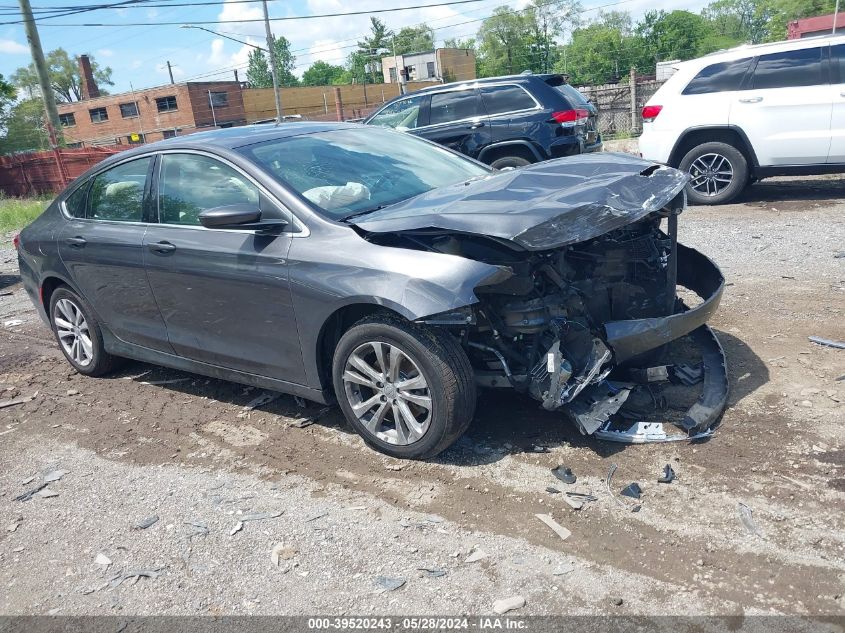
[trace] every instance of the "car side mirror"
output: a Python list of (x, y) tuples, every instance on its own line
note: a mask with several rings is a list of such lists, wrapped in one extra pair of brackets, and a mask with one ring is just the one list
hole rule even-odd
[(261, 212), (258, 207), (250, 204), (237, 204), (213, 208), (201, 212), (198, 217), (201, 225), (207, 228), (232, 228), (239, 227), (246, 224), (254, 224), (259, 222), (261, 217)]

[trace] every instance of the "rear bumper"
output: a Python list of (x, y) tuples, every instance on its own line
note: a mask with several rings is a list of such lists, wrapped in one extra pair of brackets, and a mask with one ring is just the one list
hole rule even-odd
[(703, 299), (702, 303), (691, 309), (687, 309), (681, 304), (682, 310), (670, 316), (609, 322), (604, 324), (607, 343), (613, 351), (616, 363), (621, 363), (643, 353), (647, 352), (688, 334), (705, 324), (718, 308), (724, 289), (724, 278), (716, 265), (708, 257), (693, 249), (678, 243), (677, 248), (677, 261), (678, 283), (699, 295)]
[(638, 140), (638, 149), (642, 158), (665, 164), (668, 164), (673, 149), (678, 137), (677, 133), (669, 130), (657, 130), (653, 129), (653, 123), (645, 123), (643, 126), (643, 131)]

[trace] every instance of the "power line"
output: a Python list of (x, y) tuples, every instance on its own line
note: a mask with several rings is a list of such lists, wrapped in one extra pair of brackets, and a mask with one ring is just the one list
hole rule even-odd
[[(247, 64), (244, 63), (198, 74), (185, 79), (185, 81), (212, 76), (246, 68)], [(432, 28), (433, 31), (437, 31), (473, 23), (481, 22), (493, 16), (491, 14), (483, 17)], [(306, 55), (311, 57), (329, 52), (338, 51), (353, 48), (358, 48), (357, 44), (321, 49), (312, 51)], [(628, 3), (634, 0), (615, 0), (617, 1), (584, 9), (578, 15), (593, 11)], [(560, 4), (560, 0), (549, 0), (545, 2), (539, 2), (535, 5), (526, 7), (515, 12), (526, 12), (538, 8)], [(311, 50), (309, 49), (298, 49), (290, 51), (293, 53), (299, 50)], [(297, 64), (297, 69), (305, 64)], [(462, 37), (473, 34), (468, 34), (456, 37)], [(358, 37), (366, 37), (366, 32), (365, 34)], [(427, 23), (421, 23), (416, 26), (422, 25)]]
[[(317, 19), (332, 17), (341, 17), (359, 15), (371, 15), (434, 7), (458, 5), (479, 2), (483, 0), (450, 0), (445, 2), (372, 10), (319, 14), (304, 16), (293, 16), (270, 18), (272, 22)], [(243, 18), (245, 19), (225, 20), (193, 21), (189, 22), (153, 22), (131, 23), (87, 23), (65, 24), (37, 21), (41, 26), (66, 27), (80, 27), (141, 26), (147, 27), (155, 25), (159, 26), (176, 25), (230, 24), (235, 23), (252, 23), (263, 22), (263, 19)], [(0, 25), (20, 24), (24, 23), (19, 20), (11, 22), (0, 22)], [(124, 8), (117, 5), (103, 5), (97, 8)], [(147, 0), (125, 0), (126, 3), (142, 3)], [(218, 1), (209, 4), (224, 4), (224, 2)], [(97, 10), (92, 7), (85, 11)]]

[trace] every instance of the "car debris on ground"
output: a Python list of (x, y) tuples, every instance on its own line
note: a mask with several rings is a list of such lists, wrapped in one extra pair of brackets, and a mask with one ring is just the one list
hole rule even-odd
[(753, 518), (753, 511), (751, 507), (742, 502), (738, 502), (738, 508), (740, 520), (747, 531), (751, 534), (763, 538), (763, 534), (756, 523)]
[(845, 349), (845, 342), (833, 340), (816, 336), (809, 336), (808, 339), (813, 342), (820, 345), (840, 349)]
[(635, 499), (640, 499), (642, 491), (638, 483), (636, 482), (632, 482), (621, 490), (620, 495)]
[(522, 608), (526, 605), (526, 601), (524, 597), (520, 596), (514, 596), (514, 597), (498, 600), (493, 603), (492, 608), (495, 613), (499, 615), (502, 615), (510, 611)]
[(393, 578), (382, 576), (376, 576), (375, 581), (384, 591), (394, 591), (405, 585), (407, 581), (403, 578)]
[(153, 515), (142, 519), (133, 525), (134, 528), (143, 530), (150, 527), (160, 520), (158, 515)]
[(535, 514), (536, 517), (556, 533), (562, 540), (566, 540), (571, 536), (571, 532), (566, 528), (557, 523), (549, 514)]
[(662, 483), (669, 484), (675, 479), (676, 475), (673, 469), (670, 464), (666, 464), (663, 469), (663, 473), (658, 477), (657, 482)]
[(552, 474), (558, 479), (563, 482), (567, 484), (574, 484), (577, 480), (577, 476), (572, 472), (571, 468), (560, 465), (552, 469)]

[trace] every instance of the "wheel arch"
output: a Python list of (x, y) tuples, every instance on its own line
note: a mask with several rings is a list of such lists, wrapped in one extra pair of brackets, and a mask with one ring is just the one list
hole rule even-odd
[(508, 156), (518, 156), (532, 162), (539, 162), (543, 160), (538, 150), (531, 142), (524, 140), (510, 140), (491, 144), (486, 147), (479, 153), (478, 160), (485, 163), (490, 164), (496, 160)]
[(50, 274), (43, 279), (39, 287), (40, 300), (45, 313), (49, 321), (53, 323), (50, 314), (50, 304), (52, 296), (56, 289), (62, 286), (66, 286), (79, 295), (78, 290), (67, 280), (54, 274)]
[(676, 169), (684, 156), (693, 148), (698, 145), (709, 142), (723, 142), (733, 146), (744, 155), (748, 164), (750, 175), (755, 175), (759, 166), (753, 147), (744, 131), (740, 127), (725, 125), (727, 126), (706, 126), (689, 128), (680, 135), (669, 157), (668, 164)]
[(332, 379), (332, 364), (334, 351), (341, 337), (356, 323), (365, 318), (376, 315), (393, 315), (405, 320), (409, 320), (407, 316), (388, 306), (371, 302), (356, 302), (344, 305), (338, 308), (327, 317), (319, 331), (316, 343), (316, 355), (317, 371), (321, 388), (328, 393), (333, 392)]

